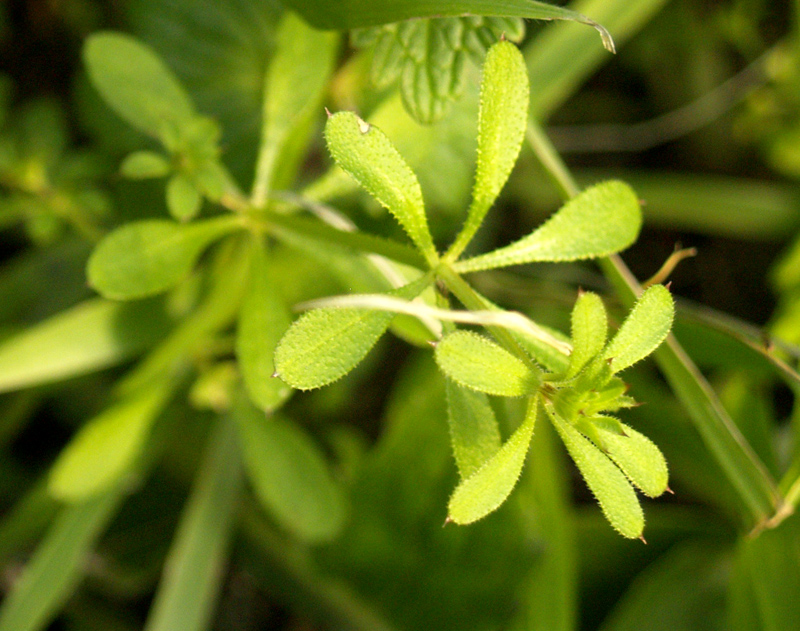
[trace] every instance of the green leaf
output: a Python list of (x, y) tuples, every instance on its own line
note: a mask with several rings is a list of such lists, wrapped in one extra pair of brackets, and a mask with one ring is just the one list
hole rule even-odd
[(408, 0), (285, 0), (285, 4), (298, 12), (308, 21), (319, 28), (341, 30), (389, 23), (412, 18), (461, 16), (466, 14), (502, 17), (516, 17), (547, 20), (570, 20), (590, 25), (598, 30), (606, 48), (613, 51), (613, 42), (607, 31), (601, 26), (575, 11), (533, 0), (441, 0), (430, 1)]
[(207, 450), (188, 501), (185, 507), (167, 559), (164, 572), (145, 626), (145, 631), (201, 631), (211, 627), (216, 602), (225, 583), (220, 578), (225, 568), (228, 547), (233, 534), (234, 521), (242, 486), (242, 473), (235, 427), (230, 421), (221, 420), (208, 442)]
[(354, 45), (361, 47), (374, 44), (370, 76), (377, 89), (385, 89), (401, 77), (400, 90), (406, 110), (418, 121), (424, 124), (430, 124), (442, 119), (465, 88), (465, 61), (468, 56), (481, 64), (488, 46), (504, 37), (515, 42), (521, 41), (525, 32), (524, 23), (521, 19), (468, 16), (407, 21), (354, 31), (352, 38)]
[(608, 181), (587, 189), (565, 204), (557, 213), (531, 234), (508, 246), (480, 256), (455, 263), (453, 268), (460, 273), (534, 262), (558, 262), (601, 257), (621, 251), (631, 245), (638, 235), (642, 220), (640, 205), (637, 196), (627, 184), (617, 181)]
[(87, 273), (90, 285), (107, 298), (116, 299), (135, 299), (162, 292), (172, 287), (188, 275), (201, 253), (209, 244), (240, 227), (240, 220), (232, 215), (184, 225), (164, 220), (147, 220), (128, 224), (114, 231), (99, 244), (89, 259)]
[(184, 174), (180, 173), (176, 173), (169, 179), (166, 189), (166, 202), (170, 215), (175, 219), (182, 222), (187, 221), (195, 217), (199, 212), (202, 205), (202, 197), (201, 193), (191, 178)]
[(257, 496), (265, 510), (285, 529), (300, 540), (314, 544), (330, 541), (338, 535), (344, 525), (346, 512), (343, 493), (331, 477), (325, 458), (314, 442), (300, 426), (279, 416), (268, 417), (242, 397), (234, 409), (234, 416), (239, 428), (245, 463), (250, 481)]
[(87, 567), (88, 556), (96, 541), (114, 515), (121, 502), (123, 495), (118, 488), (87, 502), (63, 508), (56, 518), (19, 578), (14, 581), (12, 589), (7, 593), (0, 609), (0, 631), (39, 631), (46, 628), (79, 584)]
[(120, 167), (120, 171), (123, 176), (132, 179), (144, 179), (164, 177), (171, 171), (171, 165), (168, 159), (160, 153), (152, 151), (138, 151), (127, 156)]
[(528, 404), (528, 410), (524, 421), (499, 451), (479, 469), (460, 483), (454, 492), (448, 504), (448, 519), (458, 524), (468, 524), (478, 520), (497, 509), (507, 498), (515, 486), (523, 467), (533, 432), (538, 408), (538, 398), (532, 398)]
[(635, 491), (623, 473), (603, 452), (568, 423), (561, 419), (554, 411), (551, 404), (545, 402), (545, 409), (562, 439), (570, 455), (590, 489), (598, 501), (605, 516), (614, 529), (627, 538), (641, 537), (644, 526), (644, 516)]
[(166, 334), (171, 324), (160, 302), (115, 303), (102, 299), (92, 299), (54, 316), (23, 331), (0, 344), (0, 392), (15, 390), (52, 382), (84, 374), (118, 364), (148, 349)]
[(580, 293), (572, 311), (571, 319), (573, 351), (570, 356), (570, 364), (566, 375), (568, 378), (577, 375), (584, 366), (603, 349), (606, 341), (607, 331), (607, 314), (602, 301), (598, 295), (590, 292)]
[(166, 123), (181, 125), (193, 117), (194, 111), (191, 101), (172, 73), (151, 49), (130, 36), (119, 33), (102, 32), (94, 34), (87, 39), (83, 53), (89, 75), (94, 85), (108, 104), (124, 119), (133, 126), (153, 136), (159, 137)]
[(280, 165), (282, 154), (298, 125), (302, 125), (309, 115), (318, 114), (319, 101), (333, 68), (339, 41), (339, 34), (316, 31), (294, 13), (286, 12), (281, 21), (277, 36), (277, 50), (270, 62), (264, 88), (263, 126), (260, 153), (252, 199), (255, 206), (262, 206), (268, 197), (275, 171)]
[(282, 381), (272, 377), (275, 371), (273, 354), (280, 339), (291, 325), (291, 317), (275, 285), (263, 245), (260, 241), (254, 241), (249, 284), (239, 316), (236, 340), (236, 353), (243, 379), (249, 395), (254, 404), (266, 412), (271, 412), (281, 406), (291, 393), (291, 389)]
[(624, 435), (601, 427), (597, 428), (602, 443), (601, 447), (633, 484), (649, 497), (658, 497), (667, 489), (668, 479), (668, 473), (667, 464), (662, 453), (656, 445), (645, 436), (626, 425), (621, 424)]
[(653, 285), (642, 294), (616, 334), (603, 352), (602, 358), (609, 361), (613, 372), (618, 373), (649, 355), (663, 342), (670, 330), (674, 316), (674, 302), (668, 289), (662, 285)]
[(501, 439), (498, 425), (493, 411), (485, 394), (463, 388), (452, 381), (447, 379), (446, 386), (450, 434), (453, 451), (461, 479), (466, 479), (474, 473), (500, 449)]
[[(395, 314), (390, 312), (351, 308), (319, 308), (306, 313), (293, 323), (276, 348), (274, 358), (277, 376), (294, 388), (305, 390), (318, 388), (331, 383), (343, 377), (359, 364), (388, 327)], [(408, 298), (414, 297), (424, 290), (427, 279), (409, 284), (391, 294)]]
[(126, 472), (130, 471), (140, 454), (156, 418), (164, 406), (171, 391), (169, 384), (162, 384), (136, 396), (124, 401), (106, 410), (85, 424), (62, 452), (50, 471), (48, 489), (52, 496), (60, 500), (74, 503), (83, 501), (106, 490), (117, 482)]
[(484, 336), (469, 331), (459, 330), (444, 337), (436, 346), (435, 355), (437, 364), (447, 377), (468, 388), (497, 396), (515, 397), (535, 394), (539, 384), (536, 377), (524, 362)]
[(352, 112), (339, 112), (329, 117), (324, 131), (329, 150), (339, 166), (348, 173), (380, 203), (394, 215), (430, 264), (434, 264), (438, 258), (428, 227), (420, 185), (414, 173), (383, 132), (362, 120)]
[(458, 257), (477, 231), (490, 208), (508, 179), (519, 154), (527, 125), (527, 113), (529, 98), (529, 81), (523, 57), (516, 46), (505, 40), (494, 45), (487, 55), (483, 70), (479, 111), (477, 165), (472, 203), (469, 209), (465, 226), (448, 253), (453, 259)]

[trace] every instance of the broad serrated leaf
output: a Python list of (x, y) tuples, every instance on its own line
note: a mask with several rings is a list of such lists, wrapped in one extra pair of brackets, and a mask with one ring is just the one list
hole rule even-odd
[(211, 627), (216, 604), (224, 584), (219, 578), (226, 567), (229, 546), (235, 531), (235, 520), (243, 484), (242, 469), (235, 425), (227, 419), (223, 419), (210, 436), (204, 457), (193, 485), (192, 492), (186, 504), (165, 564), (165, 568), (144, 627), (144, 631), (203, 631)]
[(627, 538), (636, 538), (641, 536), (644, 526), (644, 515), (635, 492), (627, 478), (612, 460), (590, 441), (557, 415), (550, 404), (546, 403), (545, 408), (568, 451), (595, 497), (598, 501), (605, 516), (614, 529)]
[(263, 245), (259, 242), (254, 242), (249, 284), (239, 316), (236, 340), (236, 353), (243, 379), (249, 395), (254, 404), (266, 412), (274, 411), (290, 396), (291, 390), (283, 381), (271, 377), (275, 371), (273, 355), (278, 342), (290, 326), (291, 317), (274, 284)]
[(570, 356), (569, 368), (566, 374), (567, 378), (575, 376), (588, 362), (602, 350), (606, 342), (607, 330), (607, 314), (601, 298), (596, 294), (589, 292), (579, 294), (571, 315), (571, 322), (573, 351)]
[(414, 173), (383, 132), (361, 119), (352, 112), (339, 112), (329, 117), (325, 130), (325, 136), (329, 150), (339, 166), (348, 173), (380, 203), (392, 213), (430, 263), (435, 262), (438, 257), (428, 228), (421, 188)]
[(656, 445), (642, 434), (621, 423), (624, 434), (601, 427), (597, 427), (602, 443), (602, 447), (607, 454), (616, 464), (633, 484), (649, 497), (656, 497), (660, 495), (667, 489), (668, 479), (668, 471), (666, 462), (663, 455)]
[(448, 111), (452, 102), (464, 91), (465, 61), (469, 55), (476, 63), (481, 63), (487, 48), (502, 37), (518, 43), (524, 36), (524, 23), (522, 19), (470, 16), (407, 21), (354, 31), (352, 39), (356, 46), (374, 45), (370, 77), (378, 89), (386, 88), (400, 78), (400, 90), (406, 110), (418, 121), (424, 124), (431, 124), (442, 118)]
[(153, 136), (159, 137), (166, 123), (182, 124), (194, 117), (194, 109), (188, 96), (172, 73), (151, 49), (130, 36), (119, 33), (103, 32), (94, 34), (87, 39), (83, 55), (91, 81), (105, 100), (122, 118), (135, 127)]
[(202, 195), (193, 181), (186, 174), (178, 173), (171, 177), (167, 183), (166, 192), (166, 204), (170, 215), (175, 219), (179, 221), (184, 222), (194, 218), (199, 212), (202, 205)]
[(616, 334), (603, 352), (603, 358), (609, 361), (613, 372), (617, 373), (639, 361), (650, 354), (663, 342), (670, 330), (674, 316), (674, 302), (668, 289), (662, 285), (653, 285), (642, 294)]
[(127, 224), (108, 235), (97, 247), (90, 257), (87, 268), (89, 284), (106, 298), (125, 300), (140, 298), (162, 292), (172, 287), (188, 275), (202, 251), (212, 242), (241, 227), (238, 217), (226, 216), (215, 219), (184, 225), (164, 220), (148, 220)]
[[(286, 383), (297, 389), (304, 390), (314, 389), (330, 384), (347, 374), (361, 362), (387, 328), (395, 316), (392, 312), (353, 308), (320, 308), (308, 312), (295, 321), (280, 341), (275, 351), (274, 358), (276, 370), (275, 374)], [(428, 283), (426, 279), (405, 286), (391, 293), (406, 298), (412, 298), (419, 294)]]
[(472, 332), (460, 330), (446, 336), (436, 345), (435, 356), (436, 362), (446, 376), (465, 387), (496, 396), (514, 397), (534, 394), (539, 384), (535, 374), (526, 366), (524, 362), (484, 336)]
[(455, 263), (454, 269), (460, 273), (534, 262), (560, 262), (603, 257), (620, 251), (631, 245), (638, 236), (642, 221), (641, 209), (637, 196), (627, 184), (617, 181), (607, 181), (587, 189), (568, 202), (545, 223), (528, 236), (512, 244), (489, 253)]
[(461, 479), (465, 479), (471, 476), (499, 450), (501, 445), (501, 437), (495, 415), (485, 394), (463, 388), (452, 381), (447, 379), (446, 386), (450, 435), (454, 455)]
[(569, 20), (592, 26), (599, 31), (605, 47), (613, 52), (613, 41), (606, 29), (579, 13), (565, 8), (533, 0), (465, 0), (458, 2), (446, 0), (285, 0), (285, 4), (295, 10), (317, 28), (342, 30), (390, 23), (413, 18), (446, 17), (469, 15), (505, 17), (519, 17), (529, 19), (554, 20)]
[(457, 238), (450, 251), (454, 258), (460, 254), (478, 230), (491, 206), (506, 183), (519, 154), (527, 124), (527, 112), (529, 100), (529, 84), (527, 70), (522, 55), (515, 45), (502, 40), (490, 48), (484, 64), (480, 98), (477, 162), (472, 201), (464, 228)]
[(336, 33), (316, 31), (294, 13), (287, 12), (283, 15), (277, 34), (277, 50), (270, 62), (264, 87), (264, 97), (262, 141), (252, 198), (254, 205), (261, 206), (267, 201), (276, 172), (280, 166), (287, 143), (291, 145), (292, 137), (310, 115), (318, 115), (319, 102), (334, 64), (340, 36)]
[(538, 409), (538, 398), (534, 398), (529, 401), (527, 414), (523, 422), (510, 438), (491, 459), (469, 477), (461, 482), (454, 492), (448, 504), (448, 519), (458, 524), (468, 524), (478, 520), (495, 510), (505, 501), (515, 486), (523, 467), (533, 432)]
[(0, 393), (62, 380), (118, 364), (148, 349), (166, 335), (172, 323), (165, 313), (161, 302), (148, 301), (121, 304), (98, 298), (77, 305), (4, 340), (0, 347)]
[(165, 177), (171, 170), (171, 166), (167, 157), (160, 153), (152, 151), (138, 151), (127, 156), (120, 167), (120, 171), (123, 176), (132, 179), (143, 179)]
[(171, 391), (167, 384), (162, 384), (111, 407), (86, 423), (61, 453), (50, 471), (47, 489), (54, 498), (73, 503), (83, 501), (108, 489), (133, 467), (144, 445), (153, 423), (165, 404)]
[(253, 488), (264, 509), (284, 528), (294, 536), (308, 543), (320, 543), (332, 540), (343, 527), (346, 513), (344, 497), (340, 488), (332, 478), (325, 459), (318, 447), (300, 426), (279, 416), (268, 417), (242, 397), (234, 409), (234, 417), (239, 427), (246, 468)]

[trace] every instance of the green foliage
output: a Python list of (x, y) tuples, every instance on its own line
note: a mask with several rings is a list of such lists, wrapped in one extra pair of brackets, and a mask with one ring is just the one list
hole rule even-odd
[[(657, 120), (598, 136), (596, 127), (543, 129), (541, 125), (607, 57), (589, 23), (612, 48), (608, 32), (583, 14), (601, 18), (624, 43), (664, 4), (663, 0), (579, 0), (566, 8), (531, 0), (384, 1), (249, 0), (138, 0), (114, 17), (137, 35), (102, 31), (99, 13), (72, 35), (83, 41), (86, 72), (72, 100), (28, 99), (39, 73), (35, 66), (13, 94), (19, 74), (0, 78), (0, 225), (17, 255), (0, 267), (0, 552), (4, 581), (0, 631), (67, 629), (195, 631), (260, 619), (275, 601), (290, 625), (376, 631), (489, 629), (571, 631), (577, 628), (707, 630), (724, 620), (731, 629), (791, 629), (797, 616), (797, 519), (790, 515), (800, 500), (796, 413), (771, 404), (780, 378), (797, 392), (796, 349), (735, 320), (673, 300), (686, 286), (679, 275), (665, 287), (675, 256), (642, 288), (617, 254), (638, 240), (644, 219), (657, 225), (749, 239), (782, 238), (797, 225), (789, 186), (733, 178), (636, 173), (620, 165), (579, 175), (580, 189), (555, 147), (607, 144), (674, 128)], [(585, 110), (604, 120), (627, 120), (692, 99), (689, 89), (765, 47), (747, 12), (767, 5), (739, 0), (695, 14), (692, 1), (674, 4), (620, 58), (627, 80), (599, 81), (558, 120), (580, 120)], [(770, 332), (800, 341), (798, 248), (790, 248), (772, 275), (780, 306)], [(758, 107), (748, 102), (750, 120), (715, 144), (693, 139), (665, 157), (693, 154), (693, 167), (720, 153), (729, 161), (713, 168), (728, 173), (758, 152), (735, 153)], [(795, 47), (781, 41), (770, 56), (770, 97), (793, 104)], [(793, 175), (795, 129), (760, 131), (763, 153), (780, 172)], [(658, 268), (648, 241), (625, 253), (645, 275)], [(572, 502), (571, 470), (579, 472), (597, 502)], [(51, 8), (65, 26), (81, 22), (70, 12), (95, 5), (90, 1)], [(621, 94), (630, 84), (641, 90), (635, 112)], [(543, 167), (565, 199), (560, 209), (538, 166)], [(559, 21), (534, 25), (524, 40), (525, 18)]]

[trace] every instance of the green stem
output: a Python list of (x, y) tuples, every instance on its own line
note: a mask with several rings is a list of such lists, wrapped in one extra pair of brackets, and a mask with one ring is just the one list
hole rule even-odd
[[(722, 405), (714, 391), (674, 337), (670, 335), (665, 344), (653, 355), (676, 395), (684, 405), (708, 449), (727, 476), (756, 525), (776, 525), (786, 514), (785, 503), (768, 471), (748, 443)], [(579, 190), (575, 181), (562, 159), (538, 124), (531, 120), (528, 128), (527, 139), (535, 154), (562, 191), (566, 200), (573, 197)], [(621, 259), (614, 255), (599, 261), (604, 273), (625, 305), (631, 307), (642, 291), (639, 283)]]

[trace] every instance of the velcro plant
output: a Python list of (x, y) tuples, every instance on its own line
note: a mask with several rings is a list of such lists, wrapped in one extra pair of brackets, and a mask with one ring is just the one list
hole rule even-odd
[[(417, 177), (384, 132), (349, 111), (329, 115), (324, 135), (333, 160), (396, 218), (421, 256), (416, 279), (388, 294), (334, 299), (297, 319), (275, 350), (275, 375), (294, 388), (306, 390), (324, 386), (348, 374), (365, 356), (399, 313), (442, 319), (444, 334), (435, 343), (435, 360), (447, 380), (448, 415), (454, 455), (461, 479), (450, 500), (447, 520), (461, 524), (472, 523), (498, 508), (512, 491), (525, 462), (537, 418), (544, 413), (556, 429), (612, 526), (625, 537), (640, 537), (645, 523), (634, 487), (651, 497), (667, 490), (667, 467), (656, 445), (612, 415), (635, 404), (618, 374), (654, 351), (669, 333), (675, 308), (668, 289), (658, 284), (645, 291), (616, 334), (607, 342), (607, 315), (599, 295), (582, 293), (573, 308), (571, 345), (520, 314), (505, 312), (477, 292), (461, 275), (468, 273), (540, 261), (556, 262), (593, 259), (619, 252), (634, 242), (642, 224), (638, 197), (626, 183), (615, 181), (599, 183), (575, 197), (532, 233), (507, 246), (469, 258), (461, 258), (508, 179), (519, 154), (526, 129), (529, 85), (523, 57), (513, 43), (503, 40), (491, 46), (484, 64), (479, 111), (477, 164), (472, 197), (463, 228), (443, 255), (438, 252), (429, 230), (422, 193)], [(504, 444), (488, 396), (521, 397), (527, 401), (524, 419)], [(453, 320), (483, 325), (490, 336), (454, 328)], [(471, 319), (449, 308), (450, 294), (472, 313)], [(428, 287), (436, 287), (437, 306), (418, 298)]]

